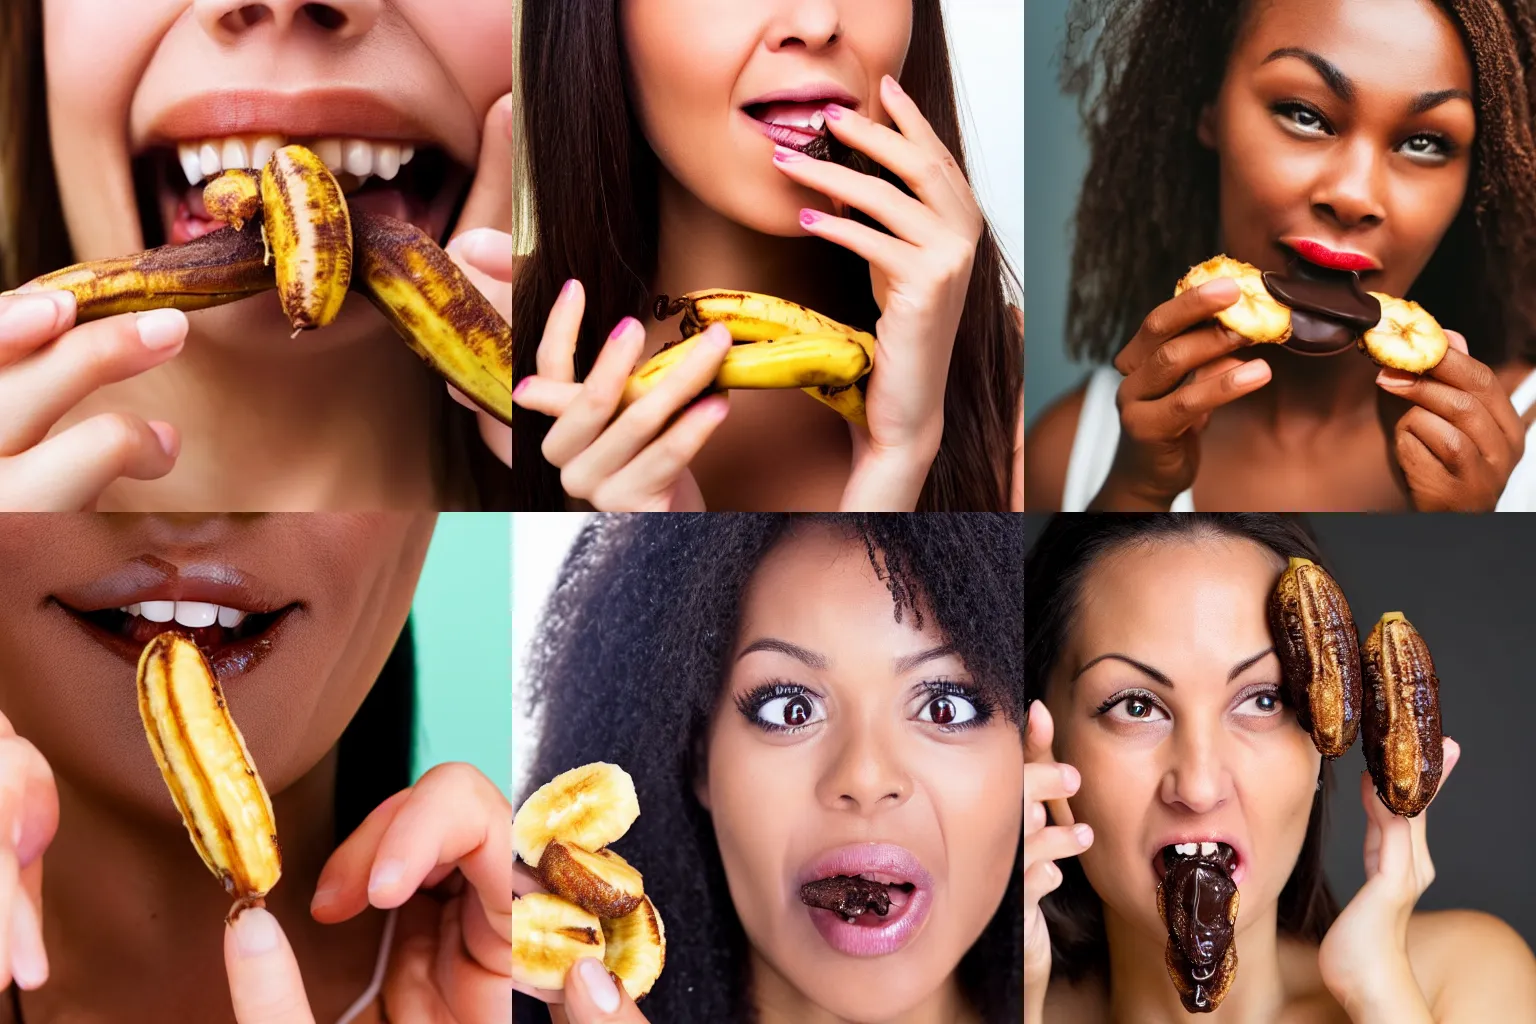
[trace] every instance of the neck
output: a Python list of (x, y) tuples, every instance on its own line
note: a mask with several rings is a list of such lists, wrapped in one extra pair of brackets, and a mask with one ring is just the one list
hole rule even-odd
[(979, 1020), (965, 1001), (954, 973), (950, 974), (941, 986), (920, 1003), (901, 1014), (875, 1022), (862, 1018), (857, 1021), (830, 1012), (814, 1003), (781, 974), (753, 947), (750, 952), (753, 1000), (757, 1011), (757, 1024), (979, 1024)]
[[(182, 449), (173, 473), (158, 481), (119, 480), (102, 496), (102, 510), (167, 509), (289, 509), (438, 507), (435, 414), (442, 386), (392, 330), (384, 327), (355, 340), (305, 349), (299, 340), (259, 352), (214, 342), (206, 331), (238, 329), (238, 321), (225, 314), (210, 324), (196, 316), (184, 350), (166, 366), (101, 390), (75, 410), (75, 420), (114, 408), (173, 423), (180, 430)], [(354, 325), (339, 323), (328, 330), (346, 331)]]
[[(83, 789), (59, 777), (60, 829), (44, 857), (44, 929), (50, 964), (49, 984), (21, 997), (26, 1024), (66, 1021), (84, 1024), (149, 1024), (170, 1019), (234, 1024), (223, 959), (223, 918), (232, 903), (197, 855), (180, 820), (140, 817), (113, 797)], [(384, 916), (372, 911), (341, 925), (323, 927), (310, 917), (309, 905), (321, 868), (336, 845), (333, 820), (336, 753), (334, 749), (314, 769), (273, 799), (283, 847), (283, 876), (265, 903), (282, 924), (300, 963), (315, 1019), (323, 1024), (337, 1019), (367, 986), (377, 955)]]
[[(1184, 1009), (1164, 963), (1166, 935), (1153, 937), (1105, 906), (1105, 926), (1109, 955), (1110, 1020), (1114, 1024), (1187, 1024), (1191, 1016)], [(1246, 921), (1236, 935), (1240, 967), (1221, 1007), (1200, 1019), (1219, 1024), (1268, 1024), (1279, 1018), (1286, 999), (1279, 960), (1277, 910), (1274, 906)]]

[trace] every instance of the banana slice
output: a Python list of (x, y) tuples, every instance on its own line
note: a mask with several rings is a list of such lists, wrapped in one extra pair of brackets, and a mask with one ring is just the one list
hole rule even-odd
[(1273, 298), (1265, 287), (1261, 273), (1256, 267), (1223, 255), (1219, 255), (1189, 270), (1176, 287), (1175, 296), (1214, 279), (1225, 277), (1235, 280), (1241, 289), (1241, 296), (1235, 304), (1215, 314), (1217, 321), (1254, 344), (1287, 342), (1291, 335), (1291, 310)]
[(629, 914), (615, 920), (602, 920), (601, 925), (606, 941), (606, 951), (603, 961), (608, 970), (618, 976), (632, 999), (638, 1001), (649, 992), (662, 972), (665, 962), (665, 936), (663, 922), (649, 898), (642, 898), (640, 904)]
[(1436, 320), (1416, 302), (1372, 292), (1381, 305), (1381, 318), (1377, 325), (1360, 337), (1359, 347), (1380, 365), (1421, 375), (1435, 367), (1443, 358), (1449, 346), (1448, 338)]
[(587, 850), (598, 850), (623, 836), (639, 815), (639, 805), (632, 778), (621, 767), (603, 762), (596, 762), (562, 773), (533, 793), (514, 815), (513, 839), (515, 853), (531, 867), (538, 867), (545, 849), (552, 840)]
[(545, 849), (537, 869), (538, 878), (551, 892), (603, 919), (624, 917), (639, 905), (644, 895), (643, 879), (640, 873), (618, 855), (608, 850), (592, 852), (557, 841), (550, 842)]
[(260, 177), (256, 171), (235, 168), (227, 170), (205, 187), (203, 193), (204, 205), (209, 215), (216, 220), (226, 223), (238, 230), (242, 230), (246, 222), (255, 219), (261, 211)]
[(535, 893), (514, 899), (512, 910), (512, 977), (520, 983), (543, 989), (562, 990), (567, 973), (582, 958), (604, 959), (607, 949), (605, 934), (597, 917), (556, 896)]

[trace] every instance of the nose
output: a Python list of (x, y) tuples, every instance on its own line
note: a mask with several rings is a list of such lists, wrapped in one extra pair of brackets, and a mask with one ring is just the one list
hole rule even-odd
[(1220, 808), (1233, 793), (1233, 781), (1222, 750), (1217, 725), (1208, 727), (1188, 726), (1179, 734), (1175, 743), (1170, 746), (1171, 761), (1163, 774), (1160, 787), (1160, 797), (1167, 804), (1189, 814), (1203, 815)]
[(913, 786), (911, 778), (902, 764), (894, 746), (874, 728), (866, 725), (854, 725), (835, 747), (833, 759), (822, 776), (817, 788), (817, 796), (826, 807), (866, 814), (899, 807), (910, 798)]
[(1338, 146), (1314, 188), (1313, 207), (1319, 215), (1346, 229), (1371, 226), (1385, 219), (1383, 162), (1375, 144), (1364, 138)]
[(767, 38), (770, 48), (775, 51), (800, 47), (812, 50), (824, 49), (840, 39), (840, 17), (835, 0), (801, 0), (793, 4), (770, 26)]
[(302, 2), (298, 0), (264, 0), (254, 3), (241, 0), (194, 0), (194, 13), (206, 33), (222, 42), (234, 42), (269, 28), (283, 34), (309, 29), (337, 39), (355, 38), (364, 35), (377, 22), (384, 0), (327, 0), (323, 2)]

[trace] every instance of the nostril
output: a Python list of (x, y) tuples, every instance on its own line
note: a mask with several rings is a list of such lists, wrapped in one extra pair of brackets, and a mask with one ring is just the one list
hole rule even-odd
[(332, 6), (322, 3), (307, 3), (300, 9), (303, 14), (320, 27), (329, 30), (335, 30), (343, 27), (347, 21), (347, 17), (345, 13)]
[(247, 4), (239, 7), (223, 15), (219, 20), (222, 27), (231, 32), (238, 32), (256, 25), (273, 16), (271, 9), (264, 4)]

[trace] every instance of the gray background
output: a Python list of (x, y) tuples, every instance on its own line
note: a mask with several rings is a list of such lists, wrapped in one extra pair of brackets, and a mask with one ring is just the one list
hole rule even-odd
[(1068, 0), (1029, 0), (1025, 5), (1025, 221), (1030, 227), (1025, 240), (1026, 344), (1026, 421), (1031, 424), (1052, 400), (1080, 382), (1088, 366), (1068, 361), (1064, 345), (1064, 319), (1071, 250), (1071, 222), (1087, 157), (1075, 100), (1062, 94), (1057, 83)]
[[(1531, 786), (1536, 779), (1536, 682), (1529, 639), (1536, 619), (1536, 552), (1529, 520), (1520, 516), (1370, 516), (1353, 513), (1306, 516), (1346, 595), (1359, 629), (1367, 634), (1382, 613), (1400, 609), (1429, 643), (1440, 683), (1444, 731), (1461, 744), (1464, 756), (1428, 812), (1428, 838), (1437, 878), (1418, 903), (1419, 909), (1477, 909), (1498, 915), (1536, 946), (1536, 875), (1528, 867), (1536, 850), (1536, 816), (1532, 812)], [(1356, 788), (1364, 765), (1360, 742), (1336, 762), (1325, 859), (1328, 878), (1342, 906), (1364, 882), (1362, 859), (1365, 819)], [(1046, 518), (1030, 515), (1027, 530), (1031, 542)]]

